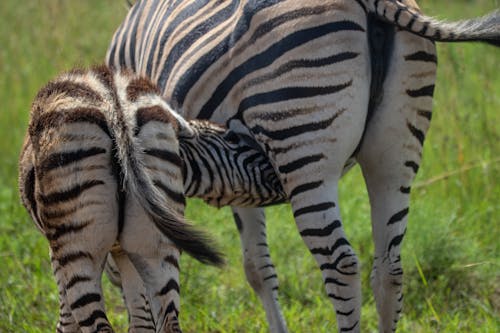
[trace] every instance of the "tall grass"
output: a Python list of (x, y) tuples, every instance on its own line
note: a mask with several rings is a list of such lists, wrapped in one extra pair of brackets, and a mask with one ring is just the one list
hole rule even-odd
[[(439, 45), (440, 62), (432, 125), (427, 139), (422, 165), (412, 195), (412, 204), (407, 235), (403, 247), (403, 259), (405, 271), (405, 310), (399, 329), (403, 332), (495, 332), (500, 325), (500, 159), (500, 78), (498, 74), (500, 51), (491, 47), (477, 44)], [(51, 272), (46, 240), (38, 233), (19, 203), (17, 192), (17, 156), (26, 126), (31, 100), (42, 84), (59, 72), (75, 65), (86, 65), (102, 61), (111, 35), (126, 13), (125, 0), (62, 1), (52, 0), (24, 1), (5, 0), (0, 2), (0, 110), (0, 217), (0, 332), (53, 332), (57, 316), (57, 291)], [(187, 215), (213, 232), (228, 257), (228, 265), (221, 270), (202, 266), (186, 256), (181, 266), (182, 304), (181, 319), (185, 332), (266, 332), (265, 314), (244, 278), (238, 236), (228, 209), (215, 210), (196, 200), (190, 200)], [(291, 332), (335, 332), (334, 311), (323, 291), (320, 273), (298, 234), (289, 207), (284, 205), (267, 209), (270, 247), (280, 279), (280, 299)], [(376, 313), (368, 282), (373, 246), (371, 240), (368, 203), (360, 171), (356, 168), (343, 179), (340, 190), (342, 211), (347, 233), (362, 262), (363, 276), (363, 314), (362, 331), (376, 331)], [(459, 18), (482, 14), (499, 6), (499, 1), (486, 0), (422, 1), (420, 3), (427, 14), (438, 14), (440, 18)], [(126, 331), (127, 318), (118, 292), (104, 279), (108, 310), (117, 331)]]

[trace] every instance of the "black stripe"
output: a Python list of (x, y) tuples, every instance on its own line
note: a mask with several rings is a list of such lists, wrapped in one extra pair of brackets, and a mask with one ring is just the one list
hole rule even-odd
[(407, 207), (393, 215), (389, 220), (387, 224), (388, 225), (390, 225), (399, 222), (405, 218), (409, 211), (409, 208)]
[[(202, 56), (188, 69), (184, 72), (176, 85), (172, 94), (173, 102), (178, 104), (180, 107), (184, 102), (186, 96), (191, 88), (199, 79), (217, 60), (222, 58), (232, 47), (235, 44), (246, 34), (250, 25), (251, 18), (256, 15), (260, 11), (281, 1), (279, 0), (269, 0), (265, 1), (248, 1), (243, 9), (243, 15), (241, 15), (232, 32), (211, 50), (207, 52)], [(163, 91), (162, 83), (160, 81), (160, 87)]]
[(440, 40), (441, 38), (441, 33), (438, 27), (437, 29), (436, 27), (434, 35), (432, 38), (434, 40)]
[[(110, 324), (108, 323), (98, 323), (100, 324), (96, 325), (96, 330), (92, 333), (108, 332), (112, 332), (112, 328)], [(107, 330), (102, 330), (105, 328), (107, 328)]]
[(84, 183), (75, 185), (75, 186), (69, 189), (64, 191), (56, 192), (46, 195), (40, 195), (40, 199), (44, 205), (50, 205), (58, 203), (62, 201), (68, 201), (76, 198), (83, 192), (87, 190), (96, 186), (106, 184), (100, 180), (91, 180), (89, 181), (85, 181)]
[(349, 297), (345, 298), (334, 294), (333, 293), (329, 293), (328, 296), (329, 297), (336, 300), (344, 301), (348, 301), (352, 299), (353, 299), (353, 297)]
[(89, 149), (80, 149), (76, 151), (68, 152), (55, 153), (51, 154), (41, 162), (39, 166), (42, 173), (45, 173), (53, 169), (62, 167), (72, 163), (74, 163), (89, 157), (101, 154), (106, 153), (105, 149), (97, 147), (94, 147)]
[(51, 82), (50, 82), (37, 93), (36, 99), (44, 99), (50, 96), (64, 95), (70, 97), (77, 99), (84, 99), (86, 103), (90, 103), (94, 104), (102, 101), (102, 97), (91, 87), (81, 82), (76, 82), (69, 80), (56, 80)]
[(412, 54), (407, 55), (403, 58), (407, 61), (415, 61), (430, 62), (437, 63), (437, 56), (434, 54), (429, 53), (424, 51), (419, 51)]
[(367, 9), (364, 2), (361, 0), (355, 0), (363, 9), (366, 13), (367, 11)]
[(407, 167), (411, 168), (415, 173), (417, 173), (419, 168), (419, 166), (416, 162), (412, 161), (406, 161), (404, 165)]
[(388, 251), (389, 253), (392, 247), (400, 245), (404, 237), (405, 233), (404, 231), (403, 233), (394, 237), (390, 242), (388, 247)]
[(425, 136), (424, 132), (419, 129), (411, 124), (412, 123), (407, 122), (407, 126), (413, 135), (419, 142), (422, 147), (423, 145), (425, 137)]
[(153, 182), (155, 186), (161, 189), (170, 199), (183, 206), (185, 206), (186, 202), (186, 197), (185, 199), (184, 193), (182, 193), (172, 190), (160, 181), (156, 180)]
[(424, 22), (422, 27), (420, 31), (419, 32), (421, 35), (425, 35), (426, 34), (429, 27), (429, 22)]
[[(76, 225), (75, 224), (69, 225), (61, 224), (63, 225), (58, 225), (52, 228), (51, 228), (50, 232), (46, 232), (46, 236), (49, 241), (55, 241), (59, 238), (70, 233), (76, 233), (80, 231), (86, 227), (91, 223), (93, 222), (93, 220), (90, 220), (82, 222), (80, 224)], [(76, 223), (75, 221), (71, 221), (72, 223)]]
[(130, 326), (130, 328), (141, 329), (151, 330), (154, 331), (155, 329), (155, 327), (154, 326), (146, 325), (133, 325), (135, 326)]
[(334, 284), (340, 286), (348, 286), (348, 284), (342, 282), (335, 278), (334, 278), (328, 277), (330, 278), (326, 278), (324, 282), (325, 286), (327, 284)]
[(340, 328), (340, 332), (346, 332), (351, 331), (358, 325), (359, 321), (355, 321), (357, 322), (355, 323), (350, 327), (342, 328)]
[[(333, 263), (326, 263), (321, 265), (320, 268), (322, 270), (335, 270), (340, 273), (344, 275), (356, 275), (357, 273), (356, 271), (350, 272), (346, 272), (342, 271), (337, 268), (339, 262), (345, 258), (350, 257), (355, 257), (355, 254), (347, 252), (342, 252), (335, 260)], [(340, 245), (338, 246), (344, 245), (344, 241), (342, 241)], [(347, 245), (351, 245), (348, 242)]]
[[(255, 135), (262, 134), (273, 140), (283, 140), (306, 133), (311, 132), (322, 130), (328, 128), (333, 122), (337, 118), (346, 110), (344, 109), (340, 109), (330, 118), (323, 121), (310, 123), (305, 124), (286, 128), (286, 129), (270, 131), (258, 125), (251, 128), (251, 132)], [(296, 95), (291, 94), (290, 98), (285, 98), (282, 100), (290, 100), (296, 98), (301, 98)], [(270, 94), (269, 97), (273, 98), (272, 94), (277, 91), (269, 92), (264, 94)], [(262, 100), (257, 99), (256, 101), (261, 104)], [(256, 95), (251, 97), (252, 98), (258, 95)], [(244, 100), (242, 103), (246, 102)]]
[[(238, 9), (240, 1), (234, 0), (222, 9), (210, 16), (204, 14), (204, 19), (196, 26), (190, 29), (176, 44), (165, 49), (165, 44), (168, 38), (163, 38), (159, 46), (158, 51), (156, 67), (162, 69), (157, 81), (159, 83), (161, 90), (163, 90), (172, 69), (180, 58), (180, 55), (185, 54), (187, 50), (201, 38), (202, 38), (208, 34), (214, 34), (213, 30), (214, 30), (221, 24), (227, 21)], [(168, 50), (168, 56), (164, 62), (160, 68), (160, 60), (165, 50)], [(168, 34), (164, 33), (162, 37), (169, 36)], [(171, 24), (169, 27), (173, 27)]]
[(262, 270), (268, 268), (273, 268), (273, 269), (275, 268), (273, 264), (267, 264), (265, 265), (260, 267), (257, 269)]
[(356, 58), (360, 53), (348, 52), (343, 52), (328, 57), (313, 59), (304, 59), (292, 60), (285, 63), (272, 72), (263, 75), (250, 80), (245, 85), (245, 90), (252, 86), (257, 85), (270, 80), (275, 79), (281, 76), (286, 73), (290, 72), (298, 68), (315, 68), (324, 67), (342, 62), (348, 60)]
[[(326, 247), (318, 248), (311, 248), (310, 251), (313, 254), (318, 254), (326, 256), (332, 255), (339, 247), (344, 246), (350, 246), (350, 244), (346, 239), (342, 237), (337, 240), (331, 248)], [(347, 256), (348, 255), (341, 254), (332, 265), (331, 267), (325, 266), (326, 267), (336, 269), (339, 260)], [(323, 270), (322, 266), (326, 265), (330, 265), (328, 264), (324, 264), (319, 268)]]
[(165, 312), (167, 314), (171, 314), (169, 313), (175, 312), (175, 313), (177, 316), (179, 312), (176, 307), (173, 301), (169, 303)]
[(319, 187), (323, 184), (323, 181), (318, 181), (316, 182), (312, 182), (300, 185), (294, 188), (291, 192), (289, 198), (291, 199), (295, 196), (311, 190), (315, 189)]
[[(202, 119), (210, 119), (213, 113), (218, 107), (237, 83), (243, 78), (252, 72), (270, 65), (278, 58), (287, 52), (310, 41), (328, 34), (340, 31), (365, 31), (362, 27), (356, 23), (349, 21), (340, 21), (338, 22), (333, 22), (307, 29), (300, 30), (292, 33), (271, 46), (266, 50), (254, 56), (232, 70), (230, 74), (219, 84), (213, 93), (211, 98), (206, 102), (198, 114), (197, 118)], [(183, 89), (184, 96), (177, 96), (181, 106), (188, 89)]]
[(56, 259), (59, 264), (61, 267), (67, 265), (68, 263), (76, 261), (83, 258), (87, 258), (91, 260), (92, 260), (92, 257), (90, 253), (81, 251), (77, 251), (77, 252), (70, 253), (63, 255), (60, 257)]
[[(296, 99), (309, 98), (322, 95), (326, 95), (336, 93), (352, 85), (352, 80), (345, 83), (337, 85), (320, 87), (309, 87), (305, 86), (291, 87), (287, 87), (253, 95), (243, 99), (238, 106), (237, 117), (241, 118), (244, 111), (255, 106), (269, 104)], [(321, 124), (325, 122), (329, 125), (336, 117), (336, 115), (329, 120), (317, 123), (317, 126), (326, 126)], [(312, 126), (315, 126), (314, 122)]]
[(411, 190), (411, 187), (406, 187), (402, 186), (401, 185), (400, 190), (403, 194), (410, 194)]
[(343, 316), (347, 316), (351, 315), (354, 311), (354, 309), (350, 310), (352, 311), (343, 312), (339, 310), (336, 310), (336, 314), (339, 315)]
[(407, 23), (406, 28), (411, 31), (412, 31), (413, 26), (417, 18), (418, 17), (414, 14), (413, 14), (409, 22)]
[(301, 237), (310, 236), (325, 237), (331, 235), (334, 230), (341, 227), (341, 222), (338, 220), (336, 220), (324, 228), (310, 229), (305, 229), (301, 231), (300, 230)]
[(170, 279), (167, 283), (160, 291), (156, 293), (156, 296), (161, 296), (166, 295), (169, 291), (174, 290), (178, 293), (179, 293), (180, 289), (178, 284), (176, 280)]
[(287, 164), (279, 166), (278, 170), (279, 170), (280, 173), (284, 173), (285, 174), (293, 172), (304, 167), (309, 164), (317, 162), (321, 160), (325, 157), (323, 154), (317, 154), (315, 155), (307, 156), (293, 161)]
[(402, 10), (401, 8), (398, 8), (394, 15), (394, 22), (399, 23), (398, 20), (399, 22), (399, 18), (401, 14)]
[(131, 315), (132, 318), (136, 318), (147, 322), (151, 321), (153, 319), (150, 317), (143, 316), (132, 314)]
[(37, 213), (37, 202), (35, 198), (35, 181), (36, 183), (35, 174), (35, 168), (33, 167), (27, 172), (24, 184), (24, 191), (25, 195), (31, 210), (35, 216), (34, 215), (35, 223), (40, 227), (38, 228), (43, 229)]
[(95, 321), (100, 318), (105, 319), (107, 322), (107, 318), (105, 314), (102, 310), (96, 310), (91, 313), (91, 315), (86, 319), (81, 321), (80, 320), (78, 324), (82, 327), (88, 327), (94, 325)]
[(144, 153), (158, 158), (171, 163), (180, 168), (182, 165), (182, 161), (179, 155), (176, 153), (161, 149), (158, 149), (152, 148), (150, 149), (146, 149), (145, 148)]
[(171, 255), (168, 255), (162, 260), (168, 263), (178, 269), (179, 269), (179, 266), (177, 258)]
[(80, 308), (92, 303), (100, 302), (101, 300), (101, 295), (97, 293), (88, 293), (82, 296), (70, 305), (70, 308), (73, 310)]
[(320, 212), (325, 211), (336, 206), (334, 202), (326, 202), (322, 203), (308, 206), (298, 209), (294, 212), (294, 217), (296, 218), (302, 215), (312, 213)]
[(75, 285), (79, 283), (85, 282), (92, 281), (92, 278), (88, 276), (78, 275), (76, 275), (69, 279), (68, 283), (66, 283), (66, 290), (69, 289)]
[(414, 98), (421, 97), (433, 97), (434, 90), (435, 86), (433, 85), (429, 85), (418, 89), (412, 90), (410, 89), (406, 90), (406, 92), (409, 96)]
[[(136, 40), (137, 31), (139, 24), (141, 13), (146, 2), (140, 2), (135, 4), (130, 10), (128, 15), (126, 29), (123, 33), (125, 41), (122, 44), (120, 50), (119, 55), (120, 63), (126, 59), (125, 54), (125, 48), (128, 44), (128, 47), (130, 58), (129, 57), (131, 69), (135, 72), (136, 66), (135, 60), (136, 44)], [(127, 66), (122, 63), (122, 67), (126, 68)], [(125, 42), (126, 41), (130, 43)]]
[(69, 109), (57, 110), (57, 112), (43, 112), (30, 126), (29, 130), (31, 135), (33, 136), (50, 128), (56, 128), (63, 124), (74, 123), (87, 123), (95, 125), (101, 128), (102, 131), (108, 135), (106, 136), (112, 137), (104, 114), (98, 108), (86, 107), (77, 107)]
[[(162, 55), (165, 42), (167, 41), (172, 34), (173, 30), (179, 26), (184, 21), (205, 7), (205, 6), (211, 2), (206, 0), (203, 1), (196, 1), (182, 8), (173, 19), (171, 15), (181, 2), (179, 0), (175, 6), (170, 2), (172, 1), (163, 3), (169, 6), (161, 18), (157, 17), (153, 18), (149, 16), (154, 13), (159, 13), (163, 10), (157, 10), (154, 8), (150, 9), (148, 20), (146, 24), (159, 23), (158, 29), (151, 29), (151, 33), (156, 34), (153, 36), (149, 35), (147, 39), (152, 39), (150, 52), (146, 64), (146, 77), (152, 77), (154, 54)], [(152, 3), (156, 5), (161, 1), (156, 1)], [(163, 32), (163, 27), (168, 24), (166, 28)], [(141, 44), (141, 50), (145, 49)]]
[(266, 281), (270, 279), (277, 278), (277, 275), (275, 274), (271, 274), (273, 275), (268, 276), (263, 279), (263, 281)]
[(237, 228), (240, 234), (243, 230), (243, 224), (241, 219), (238, 213), (233, 213), (234, 220)]
[(417, 115), (418, 115), (427, 119), (430, 121), (432, 118), (432, 113), (431, 111), (423, 110), (417, 110)]

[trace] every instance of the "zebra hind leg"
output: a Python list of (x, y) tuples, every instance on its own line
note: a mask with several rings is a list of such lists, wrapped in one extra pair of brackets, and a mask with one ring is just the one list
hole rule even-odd
[[(140, 223), (149, 217), (135, 200), (130, 200), (126, 205), (127, 208), (124, 227), (119, 239), (120, 245), (126, 255), (114, 256), (121, 275), (127, 306), (131, 316), (131, 324), (130, 328), (132, 332), (150, 332), (153, 325), (155, 332), (174, 333), (181, 333), (178, 320), (180, 304), (179, 269), (178, 262), (180, 254), (178, 249), (157, 229), (153, 223)], [(147, 321), (147, 301), (148, 299), (152, 316), (151, 322), (144, 325), (138, 324), (138, 320)], [(143, 284), (136, 288), (139, 280), (143, 280)], [(141, 318), (132, 318), (138, 314)], [(132, 322), (136, 326), (132, 331)], [(142, 316), (136, 309), (141, 309)], [(139, 275), (134, 272), (133, 266)]]
[(105, 268), (107, 274), (111, 282), (122, 290), (123, 298), (127, 309), (129, 320), (129, 333), (151, 333), (156, 331), (147, 294), (147, 291), (139, 274), (126, 254), (119, 246), (115, 246), (112, 251), (108, 256)]
[(259, 297), (264, 307), (266, 314), (270, 332), (283, 333), (287, 332), (286, 323), (282, 314), (278, 300), (278, 280), (274, 265), (272, 263), (266, 238), (266, 230), (265, 217), (263, 208), (232, 208), (235, 220), (240, 236), (245, 271), (247, 280), (255, 292)]
[(59, 311), (59, 319), (56, 328), (56, 333), (81, 333), (80, 327), (75, 320), (72, 313), (66, 298), (66, 292), (63, 285), (62, 281), (58, 280), (57, 284), (59, 292), (59, 302), (60, 306)]
[(373, 238), (375, 243), (375, 255), (371, 283), (379, 315), (379, 332), (395, 332), (402, 308), (403, 296), (402, 292), (403, 274), (400, 255), (402, 243), (406, 230), (409, 208), (411, 184), (419, 168), (425, 136), (431, 120), (432, 100), (437, 60), (435, 47), (433, 43), (403, 31), (398, 31), (395, 36), (394, 49), (387, 77), (384, 84), (384, 93), (382, 102), (376, 109), (367, 127), (363, 143), (357, 157), (363, 172), (370, 200)]
[[(327, 294), (333, 304), (336, 311), (337, 324), (340, 332), (360, 332), (361, 285), (358, 259), (346, 237), (342, 226), (338, 204), (337, 188), (336, 183), (326, 186), (326, 180), (322, 186), (309, 190), (306, 195), (300, 195), (292, 196), (291, 201), (295, 219), (300, 233), (305, 243), (315, 258), (321, 270)], [(317, 203), (307, 198), (328, 198), (328, 200)]]

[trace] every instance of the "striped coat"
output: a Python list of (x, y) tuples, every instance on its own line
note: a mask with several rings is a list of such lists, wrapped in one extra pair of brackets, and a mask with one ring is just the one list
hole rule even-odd
[[(115, 33), (107, 54), (107, 63), (118, 68), (128, 68), (151, 78), (159, 87), (164, 97), (188, 119), (206, 119), (225, 125), (236, 132), (248, 132), (269, 158), (291, 204), (299, 231), (321, 270), (327, 294), (335, 307), (339, 331), (360, 331), (361, 288), (358, 259), (343, 230), (337, 188), (340, 177), (354, 163), (359, 163), (365, 179), (370, 200), (375, 251), (371, 282), (378, 310), (380, 332), (394, 331), (402, 308), (402, 271), (400, 251), (406, 228), (412, 182), (419, 168), (425, 136), (430, 124), (437, 59), (433, 41), (456, 41), (479, 40), (498, 45), (500, 33), (498, 12), (483, 18), (451, 23), (440, 22), (421, 14), (414, 1), (382, 0), (279, 1), (275, 0), (255, 1), (138, 1)], [(263, 210), (235, 208), (235, 217), (241, 234), (246, 276), (263, 303), (271, 332), (287, 332), (277, 299), (278, 281), (267, 247), (258, 246), (266, 243)]]

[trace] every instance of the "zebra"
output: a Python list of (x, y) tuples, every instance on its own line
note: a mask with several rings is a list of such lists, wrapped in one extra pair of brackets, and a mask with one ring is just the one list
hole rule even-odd
[[(338, 202), (337, 184), (342, 175), (356, 162), (360, 165), (368, 191), (375, 248), (371, 280), (378, 313), (380, 333), (394, 331), (402, 310), (403, 296), (402, 289), (403, 273), (400, 253), (408, 219), (411, 184), (419, 169), (425, 136), (430, 124), (437, 62), (435, 42), (482, 41), (498, 46), (500, 37), (498, 12), (476, 19), (447, 23), (422, 15), (414, 0), (294, 1), (237, 1), (167, 1), (143, 0), (135, 3), (113, 37), (106, 56), (106, 64), (118, 68), (127, 68), (153, 79), (168, 102), (188, 119), (205, 119), (225, 125), (236, 132), (248, 132), (271, 160), (290, 203), (299, 232), (321, 270), (326, 291), (335, 309), (339, 332), (360, 332), (361, 285), (358, 259), (343, 230)], [(271, 332), (286, 332), (287, 328), (278, 301), (278, 279), (267, 248), (258, 245), (266, 243), (264, 214), (262, 208), (232, 207), (240, 234), (247, 280), (262, 301)]]
[[(140, 284), (142, 292), (140, 302), (147, 307), (149, 325), (157, 332), (179, 332), (179, 256), (182, 249), (204, 263), (222, 265), (222, 259), (206, 236), (184, 220), (185, 190), (214, 204), (258, 205), (285, 200), (285, 195), (267, 157), (247, 143), (245, 138), (207, 121), (186, 121), (170, 108), (150, 81), (126, 71), (112, 71), (104, 66), (97, 66), (89, 70), (77, 69), (61, 75), (41, 89), (33, 102), (29, 127), (19, 161), (19, 182), (22, 201), (38, 228), (49, 241), (51, 260), (60, 296), (60, 315), (57, 332), (112, 332), (111, 327), (105, 315), (100, 280), (107, 253), (111, 253), (116, 265), (126, 278), (122, 281), (125, 288)], [(223, 164), (227, 166), (226, 175), (221, 172)], [(200, 179), (207, 173), (212, 175), (206, 179)], [(153, 223), (140, 223), (150, 219)], [(204, 165), (196, 165), (201, 159)]]

